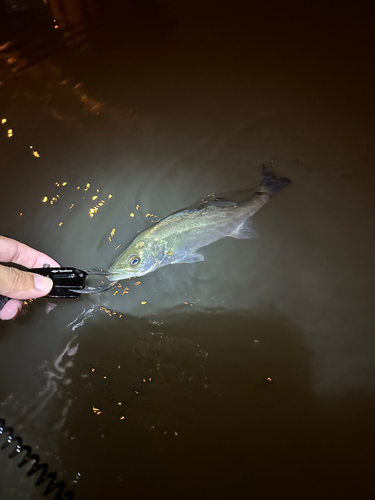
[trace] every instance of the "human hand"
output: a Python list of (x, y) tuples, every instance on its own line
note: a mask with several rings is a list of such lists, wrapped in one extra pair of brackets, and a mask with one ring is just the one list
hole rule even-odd
[[(0, 311), (0, 320), (8, 320), (13, 318), (22, 310), (22, 300), (41, 297), (47, 295), (52, 288), (53, 284), (51, 279), (34, 273), (22, 271), (16, 268), (4, 265), (0, 265), (0, 294), (11, 298)], [(40, 268), (47, 264), (53, 267), (60, 267), (58, 263), (48, 256), (24, 244), (12, 239), (0, 236), (0, 262), (7, 263), (14, 263), (19, 264), (27, 268)]]

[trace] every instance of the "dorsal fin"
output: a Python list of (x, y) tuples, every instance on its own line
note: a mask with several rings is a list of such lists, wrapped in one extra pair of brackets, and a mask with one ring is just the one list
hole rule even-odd
[(208, 202), (209, 205), (220, 206), (236, 206), (239, 204), (238, 203), (231, 199), (223, 196), (218, 196), (213, 199), (213, 200)]
[(197, 210), (199, 210), (204, 208), (208, 206), (225, 207), (237, 206), (239, 204), (238, 203), (229, 197), (227, 197), (224, 195), (209, 195), (209, 196), (195, 203), (191, 208)]

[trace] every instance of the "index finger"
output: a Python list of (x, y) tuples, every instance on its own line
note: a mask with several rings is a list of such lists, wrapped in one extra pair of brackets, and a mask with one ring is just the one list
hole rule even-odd
[(10, 238), (0, 236), (0, 262), (8, 263), (10, 262), (22, 265), (28, 268), (40, 268), (47, 264), (53, 267), (60, 267), (60, 265), (53, 259), (47, 255), (36, 250), (24, 244)]

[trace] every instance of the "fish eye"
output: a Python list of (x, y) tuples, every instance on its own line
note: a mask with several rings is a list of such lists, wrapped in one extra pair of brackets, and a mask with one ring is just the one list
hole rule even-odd
[(141, 260), (140, 257), (136, 256), (137, 255), (132, 255), (129, 259), (129, 263), (133, 266), (137, 266), (135, 265), (139, 264), (140, 260)]

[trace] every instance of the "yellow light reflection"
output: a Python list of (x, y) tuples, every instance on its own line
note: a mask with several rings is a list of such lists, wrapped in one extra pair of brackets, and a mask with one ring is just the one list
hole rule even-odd
[(12, 137), (13, 135), (13, 131), (10, 127), (7, 132), (8, 136), (8, 138)]
[(40, 156), (39, 152), (34, 150), (33, 153), (34, 157), (35, 157), (39, 158)]
[[(89, 216), (92, 217), (96, 214), (101, 207), (103, 207), (106, 202), (103, 198), (102, 200), (98, 202), (95, 206), (89, 209)], [(44, 196), (42, 200), (44, 204), (48, 202), (52, 205), (59, 200), (60, 196), (61, 195), (57, 194), (51, 197)], [(67, 186), (69, 182), (65, 181), (60, 183), (56, 182), (54, 183), (57, 188)], [(90, 183), (87, 183), (83, 188), (86, 192), (92, 187)], [(39, 153), (35, 150), (33, 150), (33, 146), (29, 146), (32, 150), (34, 156), (40, 157)], [(110, 242), (116, 230), (117, 229), (113, 229), (110, 236)], [(98, 200), (98, 195), (92, 195), (92, 200)], [(71, 209), (77, 204), (71, 203), (69, 209)], [(76, 186), (76, 190), (81, 190), (81, 186)], [(107, 202), (113, 196), (109, 194)], [(97, 193), (101, 190), (96, 188), (95, 188)], [(86, 199), (85, 195), (82, 200)]]
[(132, 211), (130, 214), (130, 217), (134, 217), (135, 215)]
[(63, 222), (60, 222), (59, 224), (60, 228), (63, 224)]
[(113, 316), (111, 315), (116, 314), (116, 312), (115, 311), (111, 311), (111, 310), (103, 306), (99, 308), (101, 309), (99, 310), (106, 312), (109, 316)]
[(3, 118), (1, 121), (2, 124), (5, 124), (7, 120), (6, 118)]
[(108, 241), (112, 241), (112, 239), (116, 231), (116, 228), (113, 228), (110, 235), (108, 239), (110, 240)]
[[(101, 200), (97, 205), (89, 210), (89, 214), (92, 218), (99, 209), (101, 207), (105, 204), (105, 200)], [(95, 200), (99, 197), (96, 195), (91, 198), (94, 200)], [(109, 199), (113, 196), (111, 195), (110, 194), (108, 199)], [(99, 191), (98, 189), (97, 192)], [(86, 188), (85, 190), (87, 190)], [(111, 236), (113, 236), (112, 234)], [(111, 242), (111, 239), (110, 240)]]
[(101, 414), (101, 410), (98, 408), (94, 406), (92, 406), (92, 411), (93, 409), (94, 414), (99, 415)]
[(142, 301), (141, 304), (143, 305), (147, 304), (147, 301)]

